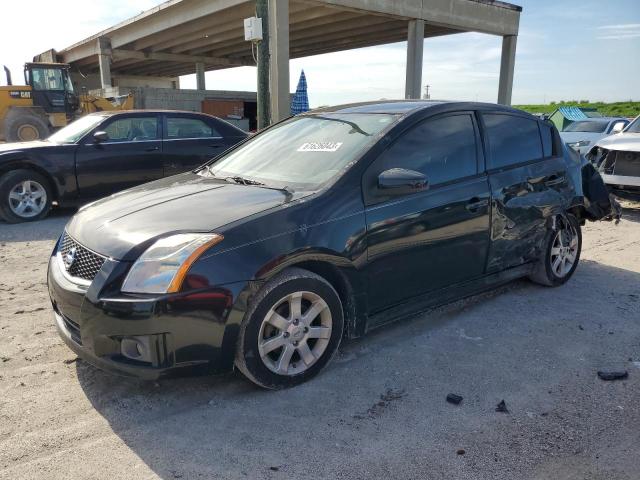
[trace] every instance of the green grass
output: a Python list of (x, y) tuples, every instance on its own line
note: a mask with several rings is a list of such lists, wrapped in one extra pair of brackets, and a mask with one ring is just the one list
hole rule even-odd
[(640, 114), (640, 102), (621, 102), (609, 103), (581, 101), (563, 101), (556, 103), (554, 102), (547, 105), (514, 105), (514, 107), (532, 113), (543, 113), (550, 114), (559, 106), (573, 106), (591, 108), (595, 108), (605, 116), (617, 116), (633, 118)]

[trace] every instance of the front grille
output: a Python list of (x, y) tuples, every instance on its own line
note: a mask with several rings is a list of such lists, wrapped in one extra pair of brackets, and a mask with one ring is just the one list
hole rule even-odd
[(74, 240), (65, 232), (58, 250), (61, 255), (64, 267), (70, 276), (89, 281), (93, 280), (106, 261), (106, 257), (100, 255), (82, 246)]

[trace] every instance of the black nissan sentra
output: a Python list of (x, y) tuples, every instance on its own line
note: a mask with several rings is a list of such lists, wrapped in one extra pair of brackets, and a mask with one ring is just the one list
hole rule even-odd
[(278, 123), (196, 170), (136, 187), (83, 207), (68, 223), (51, 256), (47, 278), (56, 324), (62, 338), (81, 357), (108, 371), (150, 379), (181, 372), (218, 373), (236, 368), (257, 385), (269, 388), (293, 386), (314, 376), (329, 363), (343, 338), (355, 338), (378, 325), (524, 277), (548, 286), (559, 286), (571, 277), (580, 261), (581, 225), (587, 220), (616, 217), (615, 208), (594, 168), (563, 145), (553, 125), (518, 110), (491, 104), (448, 102), (402, 101), (349, 105), (319, 110)]

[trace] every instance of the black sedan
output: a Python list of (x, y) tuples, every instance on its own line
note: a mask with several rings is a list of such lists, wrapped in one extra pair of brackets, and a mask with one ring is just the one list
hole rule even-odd
[(209, 115), (190, 112), (146, 111), (98, 112), (81, 118), (42, 141), (4, 144), (0, 146), (0, 218), (13, 223), (40, 219), (46, 216), (54, 200), (60, 205), (78, 205), (147, 182), (191, 170), (246, 138), (247, 134), (229, 123)]
[(598, 173), (575, 153), (564, 147), (554, 126), (523, 112), (491, 104), (417, 101), (347, 105), (300, 115), (271, 127), (198, 170), (139, 186), (84, 207), (70, 220), (50, 259), (48, 282), (57, 328), (68, 346), (91, 363), (116, 373), (150, 379), (185, 371), (211, 373), (237, 369), (256, 384), (269, 388), (292, 386), (313, 377), (330, 361), (343, 337), (355, 338), (386, 322), (467, 296), (525, 275), (544, 285), (559, 286), (572, 276), (580, 258), (582, 223), (612, 215), (612, 206)]

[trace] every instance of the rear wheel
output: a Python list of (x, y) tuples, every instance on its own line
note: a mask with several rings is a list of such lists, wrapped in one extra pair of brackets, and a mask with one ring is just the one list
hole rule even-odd
[(556, 228), (549, 231), (545, 239), (545, 249), (542, 257), (530, 277), (532, 281), (547, 286), (556, 286), (564, 284), (574, 273), (579, 261), (582, 243), (581, 228), (575, 216), (568, 214), (562, 217), (557, 217)]
[(22, 169), (9, 172), (0, 177), (0, 217), (10, 223), (16, 223), (37, 220), (45, 217), (51, 208), (52, 196), (50, 185), (46, 178), (37, 172), (30, 170)]
[(305, 270), (294, 268), (286, 271), (266, 284), (256, 297), (242, 324), (236, 355), (236, 366), (251, 381), (264, 388), (277, 389), (297, 385), (315, 376), (330, 360), (337, 350), (342, 336), (343, 326), (343, 314), (339, 296), (330, 284), (320, 276)]
[(45, 120), (38, 116), (30, 114), (18, 113), (20, 114), (12, 114), (6, 119), (5, 132), (7, 142), (13, 142), (30, 141), (47, 138), (50, 133), (49, 126)]

